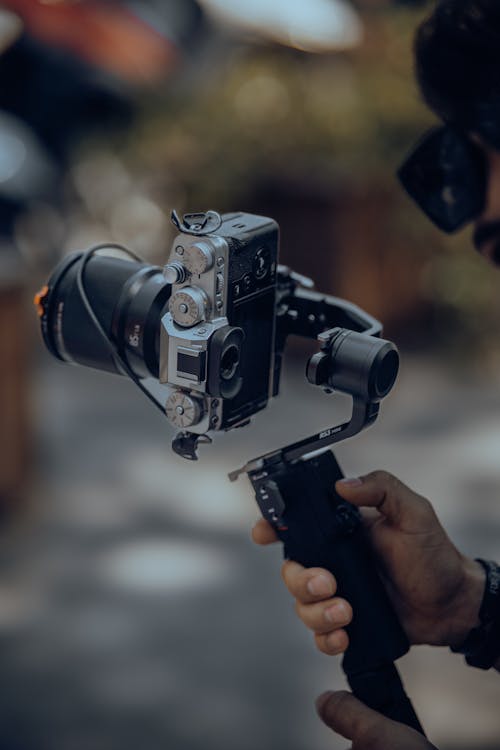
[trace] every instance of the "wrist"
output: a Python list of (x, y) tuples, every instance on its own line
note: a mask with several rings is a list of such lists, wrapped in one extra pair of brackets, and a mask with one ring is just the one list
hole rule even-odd
[(479, 614), (484, 593), (486, 580), (486, 574), (482, 565), (476, 560), (463, 556), (463, 579), (454, 604), (453, 612), (451, 617), (448, 644), (451, 648), (455, 648), (462, 644), (472, 630), (480, 625)]
[(468, 665), (485, 670), (493, 667), (497, 668), (500, 657), (500, 566), (492, 561), (477, 559), (485, 571), (486, 578), (483, 597), (479, 612), (480, 625), (471, 631), (464, 642), (458, 647), (451, 650), (463, 654)]

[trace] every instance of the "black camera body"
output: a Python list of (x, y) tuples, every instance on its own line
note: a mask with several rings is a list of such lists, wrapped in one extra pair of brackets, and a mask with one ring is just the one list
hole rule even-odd
[(272, 392), (279, 229), (277, 223), (271, 219), (246, 213), (223, 214), (219, 227), (205, 234), (185, 226), (173, 243), (165, 274), (172, 284), (168, 310), (161, 319), (159, 380), (170, 390), (166, 405), (167, 416), (174, 426), (202, 435), (209, 430), (229, 429), (247, 422), (251, 416), (265, 407)]

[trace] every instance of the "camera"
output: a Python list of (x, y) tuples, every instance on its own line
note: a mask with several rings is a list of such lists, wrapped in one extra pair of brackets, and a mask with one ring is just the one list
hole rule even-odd
[(252, 415), (266, 406), (272, 389), (279, 229), (277, 223), (269, 218), (238, 212), (222, 215), (209, 212), (186, 216), (182, 223), (174, 212), (173, 219), (179, 230), (164, 268), (143, 263), (126, 250), (127, 258), (109, 256), (110, 252), (122, 254), (122, 249), (112, 244), (99, 246), (85, 253), (75, 253), (62, 260), (36, 298), (44, 340), (51, 353), (62, 360), (131, 376), (134, 381), (152, 376), (167, 387), (165, 411), (172, 424), (195, 435), (203, 435), (209, 430), (226, 430), (248, 422)]
[[(349, 425), (325, 429), (292, 447), (292, 456), (334, 442), (347, 431), (353, 434), (376, 419), (379, 401), (390, 391), (395, 380), (399, 361), (395, 345), (380, 338), (381, 324), (352, 303), (315, 292), (311, 281), (278, 264), (279, 226), (272, 218), (241, 212), (223, 214), (209, 211), (184, 216), (182, 221), (174, 211), (171, 218), (178, 230), (164, 267), (150, 265), (122, 246), (110, 242), (64, 257), (35, 298), (45, 345), (57, 359), (129, 376), (179, 431), (172, 443), (174, 451), (186, 458), (196, 459), (197, 443), (211, 441), (206, 433), (242, 427), (278, 393), (283, 350), (289, 334), (318, 339), (319, 351), (308, 362), (307, 379), (314, 385), (351, 394), (354, 400), (353, 417)], [(147, 382), (151, 377), (165, 387), (165, 399), (161, 401)]]
[(251, 416), (266, 406), (270, 393), (273, 369), (278, 241), (278, 225), (272, 219), (243, 213), (234, 213), (221, 216), (220, 226), (206, 234), (189, 231), (181, 232), (175, 239), (164, 273), (172, 285), (167, 311), (161, 319), (159, 380), (168, 386), (170, 392), (166, 404), (167, 416), (173, 425), (202, 435), (209, 429), (230, 429), (248, 421)]

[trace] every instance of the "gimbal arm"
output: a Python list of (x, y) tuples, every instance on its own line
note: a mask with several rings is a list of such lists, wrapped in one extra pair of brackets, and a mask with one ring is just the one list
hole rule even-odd
[(281, 449), (280, 453), (286, 461), (296, 460), (301, 456), (357, 434), (376, 419), (379, 409), (379, 401), (391, 390), (397, 375), (399, 359), (395, 346), (379, 338), (382, 331), (381, 323), (357, 306), (343, 299), (319, 293), (313, 290), (313, 282), (281, 265), (278, 270), (277, 309), (273, 395), (278, 394), (283, 352), (288, 336), (294, 335), (319, 341), (320, 351), (310, 359), (307, 369), (307, 377), (310, 383), (324, 388), (328, 391), (338, 390), (353, 397), (352, 415), (349, 422), (322, 430), (314, 435)]
[(335, 575), (338, 585), (337, 593), (347, 599), (353, 607), (354, 618), (348, 629), (350, 644), (343, 660), (343, 668), (354, 694), (372, 708), (423, 733), (419, 720), (405, 692), (394, 662), (409, 650), (408, 640), (396, 616), (377, 572), (377, 566), (365, 538), (360, 512), (335, 493), (334, 484), (343, 475), (332, 453), (318, 450), (355, 434), (373, 422), (378, 414), (379, 402), (392, 388), (397, 374), (399, 358), (394, 345), (379, 338), (382, 331), (381, 324), (356, 306), (337, 298), (319, 294), (311, 290), (312, 282), (283, 268), (279, 269), (276, 353), (276, 377), (279, 377), (282, 354), (288, 335), (319, 339), (321, 350), (310, 359), (307, 369), (307, 380), (330, 391), (339, 390), (353, 397), (351, 421), (322, 431), (310, 437), (259, 457), (228, 476), (233, 481), (242, 473), (246, 473), (251, 481), (262, 516), (272, 525), (284, 546), (284, 556), (308, 567), (324, 567)]

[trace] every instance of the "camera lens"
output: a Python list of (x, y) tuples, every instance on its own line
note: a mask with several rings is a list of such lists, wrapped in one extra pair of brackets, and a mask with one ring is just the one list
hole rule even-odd
[[(45, 343), (52, 354), (62, 360), (121, 374), (123, 370), (112, 352), (113, 347), (127, 363), (137, 377), (159, 376), (159, 322), (168, 302), (171, 286), (166, 284), (161, 268), (136, 261), (96, 254), (89, 257), (82, 253), (75, 253), (61, 260), (48, 282), (48, 291), (44, 298), (41, 326)], [(84, 291), (91, 309), (112, 345), (106, 342), (88, 311), (78, 282), (80, 272)]]

